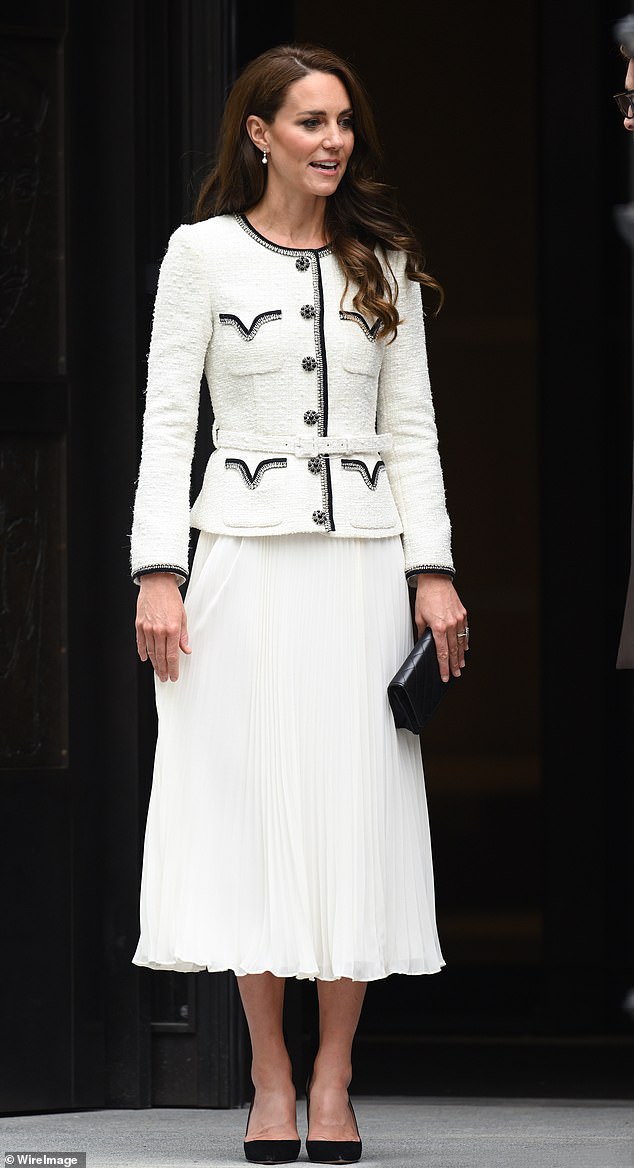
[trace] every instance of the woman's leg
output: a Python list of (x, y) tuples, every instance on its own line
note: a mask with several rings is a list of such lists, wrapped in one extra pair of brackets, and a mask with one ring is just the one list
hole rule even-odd
[(318, 981), (320, 1040), (310, 1083), (310, 1139), (353, 1140), (358, 1138), (352, 1114), (348, 1105), (348, 1088), (352, 1075), (352, 1044), (360, 1016), (367, 983), (341, 979), (333, 982)]
[(283, 1037), (282, 1020), (285, 980), (268, 973), (245, 975), (237, 978), (243, 1006), (247, 1020), (252, 1048), (252, 1079), (255, 1089), (255, 1096), (249, 1124), (247, 1139), (285, 1140), (298, 1138), (295, 1113), (296, 1097), (291, 1074), (291, 1064)]

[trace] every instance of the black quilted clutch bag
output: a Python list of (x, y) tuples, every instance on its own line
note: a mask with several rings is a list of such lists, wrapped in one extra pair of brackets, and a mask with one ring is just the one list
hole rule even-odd
[(437, 708), (443, 696), (453, 681), (458, 680), (451, 674), (447, 684), (441, 680), (434, 639), (431, 629), (427, 628), (421, 637), (419, 637), (410, 653), (388, 685), (387, 694), (397, 728), (405, 728), (418, 735)]

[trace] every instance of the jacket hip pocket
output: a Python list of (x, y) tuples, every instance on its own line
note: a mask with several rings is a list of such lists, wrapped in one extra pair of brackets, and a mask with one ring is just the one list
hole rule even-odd
[(374, 463), (355, 458), (347, 459), (341, 458), (342, 488), (345, 494), (350, 525), (362, 530), (401, 530), (400, 518), (392, 494), (384, 462), (378, 457)]
[(225, 461), (225, 470), (222, 506), (223, 522), (227, 528), (259, 528), (278, 526), (283, 520), (283, 484), (279, 472), (287, 469), (287, 459), (283, 457), (264, 459), (258, 462), (253, 458), (251, 464), (243, 457), (227, 457)]

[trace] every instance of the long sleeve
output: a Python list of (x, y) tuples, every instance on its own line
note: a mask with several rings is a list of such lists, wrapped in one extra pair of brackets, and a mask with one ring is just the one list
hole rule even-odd
[(392, 433), (394, 447), (383, 455), (390, 484), (403, 527), (403, 540), (406, 574), (411, 577), (421, 571), (454, 574), (451, 550), (451, 529), (447, 511), (428, 367), (420, 284), (406, 278), (402, 253), (391, 257), (399, 288), (397, 306), (402, 319), (396, 340), (386, 347), (379, 382), (377, 418), (377, 431)]
[(213, 328), (210, 301), (210, 283), (205, 274), (200, 251), (191, 237), (192, 227), (182, 225), (172, 235), (159, 274), (148, 363), (148, 374), (141, 460), (135, 501), (131, 540), (131, 568), (133, 578), (158, 569), (172, 570), (186, 580), (188, 574), (188, 562), (191, 466), (197, 424), (200, 386), (206, 354)]

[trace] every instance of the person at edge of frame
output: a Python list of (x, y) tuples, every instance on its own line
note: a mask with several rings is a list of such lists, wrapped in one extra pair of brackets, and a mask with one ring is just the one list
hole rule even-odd
[[(617, 669), (634, 669), (634, 488), (633, 490), (631, 529), (631, 551), (630, 570), (621, 635), (617, 656)], [(634, 53), (628, 45), (621, 43), (620, 52), (627, 64), (625, 80), (625, 92), (615, 96), (624, 119), (623, 124), (627, 131), (634, 133), (634, 68)], [(634, 17), (632, 23), (634, 33)]]

